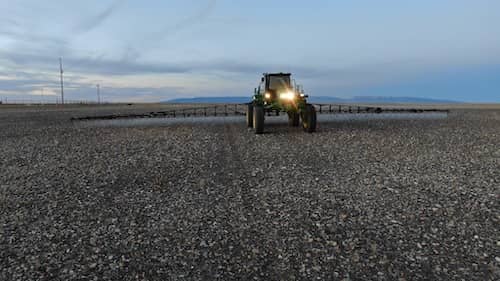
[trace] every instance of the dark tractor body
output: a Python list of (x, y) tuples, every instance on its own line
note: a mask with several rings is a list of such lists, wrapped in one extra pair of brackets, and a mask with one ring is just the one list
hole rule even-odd
[(305, 131), (310, 133), (315, 131), (316, 127), (316, 114), (315, 107), (307, 102), (307, 96), (301, 87), (292, 82), (291, 73), (264, 73), (259, 87), (254, 90), (253, 100), (248, 104), (247, 115), (247, 126), (254, 128), (256, 134), (262, 134), (264, 131), (264, 124), (265, 116), (274, 113), (278, 116), (280, 112), (286, 112), (288, 116), (288, 121), (289, 125), (295, 127), (299, 126), (301, 121)]

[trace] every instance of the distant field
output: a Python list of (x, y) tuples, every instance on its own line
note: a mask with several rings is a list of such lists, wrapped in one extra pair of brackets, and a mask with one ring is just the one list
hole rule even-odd
[(264, 135), (256, 135), (245, 126), (244, 119), (218, 117), (218, 122), (190, 122), (142, 126), (85, 126), (69, 119), (76, 116), (145, 112), (194, 106), (165, 104), (100, 105), (96, 106), (0, 106), (0, 280), (83, 279), (98, 276), (103, 279), (132, 279), (179, 280), (226, 279), (289, 280), (293, 277), (310, 280), (341, 279), (348, 275), (351, 280), (500, 280), (499, 232), (500, 218), (500, 104), (480, 105), (464, 104), (420, 106), (453, 109), (446, 118), (330, 119), (319, 123), (317, 133), (307, 134), (280, 121), (270, 122)]
[[(147, 110), (152, 109), (159, 110), (180, 107), (191, 107), (213, 105), (217, 104), (204, 104), (189, 103), (185, 104), (173, 103), (133, 103), (129, 104), (119, 103), (112, 104), (94, 105), (90, 105), (70, 104), (64, 105), (64, 108), (74, 110), (79, 108), (84, 109), (91, 109), (95, 110), (99, 109), (106, 110), (119, 110), (130, 109)], [(455, 109), (496, 109), (500, 110), (500, 103), (461, 103), (439, 104), (404, 104), (400, 103), (390, 104), (357, 103), (354, 105), (367, 106), (375, 106), (405, 108), (432, 108)], [(0, 104), (0, 109), (17, 109), (40, 108), (57, 110), (61, 109), (61, 105), (51, 104), (42, 105), (34, 104), (32, 105), (28, 104), (24, 105), (16, 104)]]

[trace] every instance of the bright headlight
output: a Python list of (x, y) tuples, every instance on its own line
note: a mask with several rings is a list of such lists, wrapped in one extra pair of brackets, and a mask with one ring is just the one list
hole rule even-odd
[(281, 99), (289, 100), (293, 100), (295, 98), (295, 94), (292, 92), (284, 92), (286, 93), (281, 93), (280, 96)]
[(264, 97), (266, 98), (264, 99), (270, 99), (271, 98), (271, 94), (269, 93), (265, 93)]

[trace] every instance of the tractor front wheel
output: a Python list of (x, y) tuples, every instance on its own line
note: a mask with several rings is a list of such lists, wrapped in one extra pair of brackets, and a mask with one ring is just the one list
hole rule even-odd
[(306, 104), (305, 110), (302, 113), (301, 111), (302, 123), (305, 132), (311, 133), (315, 131), (316, 129), (316, 112), (315, 107), (311, 104)]
[(299, 126), (299, 114), (296, 112), (288, 112), (288, 122), (289, 126), (295, 127)]
[(256, 134), (262, 134), (264, 130), (264, 125), (265, 111), (263, 106), (261, 105), (255, 105), (257, 106), (253, 106), (253, 125)]
[(254, 107), (252, 103), (249, 103), (247, 109), (246, 116), (247, 126), (250, 128), (254, 127), (253, 126), (253, 125)]

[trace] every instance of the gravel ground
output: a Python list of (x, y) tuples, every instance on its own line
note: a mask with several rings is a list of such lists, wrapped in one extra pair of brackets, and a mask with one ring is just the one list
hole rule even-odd
[(264, 135), (254, 135), (243, 123), (229, 119), (213, 123), (192, 122), (155, 126), (82, 126), (69, 121), (69, 117), (99, 112), (111, 113), (139, 110), (140, 108), (122, 109), (118, 107), (53, 109), (0, 108), (0, 280), (298, 280), (499, 280), (500, 273), (500, 109), (457, 109), (446, 118), (333, 120), (321, 122), (317, 134), (308, 134), (279, 122), (273, 123)]

